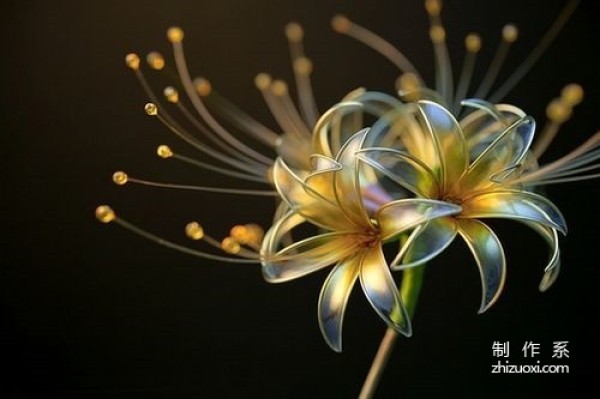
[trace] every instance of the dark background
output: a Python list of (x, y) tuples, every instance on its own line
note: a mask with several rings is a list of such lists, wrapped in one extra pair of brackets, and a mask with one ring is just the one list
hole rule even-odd
[[(155, 245), (114, 226), (100, 225), (92, 215), (97, 204), (108, 203), (129, 220), (170, 239), (187, 244), (180, 230), (187, 221), (200, 218), (213, 236), (222, 237), (233, 223), (255, 221), (268, 226), (271, 200), (116, 186), (109, 179), (114, 170), (123, 169), (138, 176), (173, 182), (224, 185), (235, 183), (155, 157), (156, 145), (166, 143), (191, 155), (197, 155), (141, 111), (146, 99), (123, 61), (125, 53), (161, 50), (170, 63), (170, 47), (163, 32), (174, 23), (186, 29), (186, 46), (191, 72), (207, 76), (220, 92), (269, 125), (275, 126), (251, 80), (261, 70), (291, 80), (283, 26), (293, 19), (305, 25), (307, 52), (315, 64), (313, 79), (321, 111), (358, 84), (389, 92), (398, 71), (364, 46), (330, 32), (329, 19), (339, 11), (377, 32), (404, 50), (431, 83), (433, 65), (425, 12), (420, 1), (248, 1), (216, 0), (158, 2), (160, 1), (66, 1), (30, 2), (4, 1), (2, 8), (2, 89), (3, 251), (0, 284), (0, 392), (1, 398), (158, 397), (356, 397), (385, 328), (357, 288), (352, 296), (345, 322), (343, 354), (332, 353), (321, 338), (316, 319), (316, 302), (325, 271), (282, 285), (270, 285), (263, 280), (258, 267), (211, 263)], [(440, 397), (444, 394), (523, 397), (529, 395), (556, 397), (597, 386), (598, 243), (596, 181), (549, 187), (547, 192), (569, 220), (570, 234), (562, 240), (563, 272), (552, 290), (542, 295), (536, 289), (547, 254), (541, 239), (518, 224), (495, 223), (510, 262), (506, 290), (496, 305), (484, 315), (476, 315), (480, 286), (474, 262), (463, 243), (457, 243), (430, 265), (411, 339), (400, 339), (382, 381), (377, 397)], [(592, 0), (582, 4), (551, 48), (507, 100), (528, 111), (543, 125), (545, 104), (569, 81), (581, 82), (587, 97), (548, 153), (548, 160), (574, 147), (598, 129), (598, 24)], [(513, 21), (521, 27), (521, 38), (514, 46), (500, 79), (506, 76), (531, 49), (563, 5), (563, 1), (498, 1), (448, 1), (443, 13), (455, 68), (462, 62), (462, 37), (472, 29), (484, 34), (484, 47), (477, 72), (479, 77), (491, 58), (503, 23)], [(559, 363), (551, 358), (552, 341), (569, 340), (569, 375), (490, 375), (493, 341), (511, 341), (511, 363), (529, 363), (519, 350), (526, 340), (542, 344), (541, 364)]]

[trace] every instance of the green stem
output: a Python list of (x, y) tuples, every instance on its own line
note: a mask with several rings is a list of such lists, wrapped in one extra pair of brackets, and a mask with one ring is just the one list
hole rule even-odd
[[(376, 354), (359, 395), (359, 399), (369, 399), (373, 397), (379, 381), (387, 364), (398, 335), (397, 331), (392, 328), (388, 327)], [(400, 291), (400, 296), (411, 320), (415, 311), (422, 285), (425, 268), (425, 265), (411, 268), (404, 270)]]

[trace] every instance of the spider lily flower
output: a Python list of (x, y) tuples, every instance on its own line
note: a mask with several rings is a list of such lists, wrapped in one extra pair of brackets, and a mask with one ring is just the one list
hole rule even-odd
[[(391, 266), (395, 270), (421, 265), (439, 254), (459, 235), (465, 240), (476, 261), (482, 281), (482, 299), (479, 311), (484, 312), (497, 300), (503, 287), (506, 273), (506, 262), (501, 242), (484, 220), (490, 218), (505, 218), (521, 222), (538, 232), (550, 244), (550, 256), (540, 288), (546, 290), (555, 280), (560, 267), (558, 233), (567, 234), (566, 223), (558, 208), (547, 199), (533, 190), (538, 185), (593, 178), (598, 176), (585, 173), (599, 166), (594, 163), (600, 155), (600, 133), (596, 133), (593, 137), (563, 158), (544, 166), (539, 166), (535, 155), (530, 151), (535, 129), (535, 120), (516, 107), (505, 104), (494, 105), (480, 100), (464, 100), (463, 105), (475, 110), (459, 121), (443, 105), (422, 99), (382, 118), (374, 124), (367, 139), (369, 143), (382, 141), (381, 137), (394, 138), (394, 145), (390, 147), (365, 146), (355, 153), (357, 157), (403, 188), (400, 195), (425, 204), (432, 200), (443, 201), (460, 207), (460, 212), (429, 220), (416, 226)], [(378, 223), (391, 224), (404, 216), (399, 212), (385, 212)]]
[[(410, 320), (402, 302), (382, 249), (384, 242), (397, 239), (399, 234), (434, 219), (458, 213), (461, 209), (458, 205), (436, 200), (407, 199), (386, 203), (374, 213), (364, 204), (364, 197), (376, 197), (375, 193), (368, 193), (374, 187), (367, 174), (360, 172), (363, 165), (355, 156), (362, 146), (368, 132), (368, 128), (355, 134), (342, 146), (335, 159), (320, 155), (314, 158), (314, 171), (293, 170), (283, 159), (278, 158), (273, 169), (273, 181), (284, 202), (287, 211), (266, 234), (261, 251), (263, 274), (267, 281), (276, 283), (291, 280), (333, 265), (320, 293), (318, 309), (319, 326), (326, 341), (333, 350), (342, 351), (342, 325), (346, 304), (354, 283), (358, 280), (367, 299), (379, 316), (393, 329), (407, 336), (411, 335)], [(318, 234), (288, 245), (284, 244), (298, 226), (309, 224), (317, 228)]]

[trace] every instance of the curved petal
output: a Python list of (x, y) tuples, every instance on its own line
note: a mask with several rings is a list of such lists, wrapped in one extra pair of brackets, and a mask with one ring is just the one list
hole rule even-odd
[[(346, 132), (340, 132), (339, 129), (332, 129), (332, 124), (342, 118), (350, 114), (358, 112), (363, 112), (363, 105), (355, 101), (346, 101), (337, 104), (324, 113), (316, 123), (313, 132), (312, 145), (316, 153), (328, 156), (333, 158), (338, 150), (337, 146), (346, 141), (340, 135)], [(350, 134), (356, 133), (352, 131)]]
[(507, 178), (523, 160), (530, 146), (533, 139), (535, 128), (535, 121), (527, 115), (511, 125), (504, 131), (474, 160), (461, 180), (460, 184), (463, 191), (468, 191), (478, 188), (484, 188)]
[(566, 221), (557, 207), (543, 196), (531, 192), (512, 190), (503, 190), (477, 195), (470, 198), (462, 203), (463, 210), (462, 214), (472, 218), (507, 218), (511, 219), (535, 222), (560, 231), (565, 235), (567, 231)]
[(392, 328), (406, 336), (411, 336), (412, 332), (410, 318), (401, 300), (399, 292), (388, 267), (381, 246), (378, 245), (368, 250), (362, 259), (360, 270), (360, 280), (362, 288), (369, 302), (381, 318)]
[(273, 181), (278, 192), (283, 199), (290, 207), (312, 223), (328, 230), (345, 230), (349, 223), (343, 212), (340, 209), (337, 203), (333, 202), (334, 199), (323, 196), (323, 192), (316, 191), (314, 187), (307, 186), (303, 179), (290, 169), (288, 165), (279, 157), (273, 165)]
[(421, 265), (434, 258), (446, 249), (452, 242), (456, 236), (457, 232), (456, 221), (452, 218), (444, 218), (446, 217), (432, 220), (426, 224), (422, 225), (415, 229), (402, 248), (402, 249), (389, 267), (393, 270), (400, 270)]
[(432, 171), (422, 162), (408, 153), (389, 148), (377, 147), (360, 150), (357, 154), (358, 159), (364, 163), (375, 169), (394, 182), (418, 196), (428, 198), (436, 198), (438, 195), (438, 183), (436, 178)]
[(475, 258), (480, 273), (482, 285), (482, 298), (479, 313), (483, 313), (493, 305), (500, 295), (505, 282), (506, 274), (506, 262), (502, 246), (498, 238), (488, 226), (476, 220), (468, 219), (457, 219), (458, 223), (458, 231), (464, 239)]
[(381, 207), (377, 213), (376, 218), (379, 227), (382, 240), (387, 240), (407, 230), (437, 218), (453, 215), (460, 213), (462, 208), (460, 206), (441, 201), (424, 199), (403, 199), (391, 202)]
[(537, 223), (527, 222), (524, 223), (540, 234), (548, 244), (550, 248), (548, 264), (544, 269), (544, 274), (538, 288), (543, 292), (547, 290), (555, 281), (558, 276), (560, 269), (560, 252), (558, 236), (556, 229), (553, 229)]
[(426, 123), (436, 145), (439, 158), (439, 167), (441, 172), (439, 178), (441, 187), (443, 191), (448, 191), (459, 179), (467, 169), (469, 160), (466, 142), (461, 129), (458, 123), (448, 110), (436, 103), (428, 101), (419, 101), (419, 109), (425, 119)]
[(262, 274), (267, 281), (275, 283), (287, 281), (300, 277), (335, 263), (353, 253), (355, 249), (345, 240), (346, 232), (327, 233), (308, 238), (287, 246), (280, 250), (281, 240), (294, 228), (304, 222), (303, 218), (295, 213), (290, 213), (273, 226), (266, 234), (261, 250)]
[(360, 267), (360, 262), (361, 256), (353, 256), (348, 258), (336, 265), (327, 278), (321, 290), (318, 305), (318, 319), (320, 329), (325, 340), (330, 347), (337, 352), (341, 352), (342, 348), (342, 327), (345, 310), (352, 288), (357, 278)]
[(340, 209), (352, 220), (359, 225), (366, 226), (370, 225), (369, 218), (365, 210), (362, 197), (360, 181), (359, 164), (356, 154), (361, 148), (369, 129), (363, 129), (355, 134), (344, 143), (335, 160), (343, 167), (334, 172), (334, 178), (336, 198)]

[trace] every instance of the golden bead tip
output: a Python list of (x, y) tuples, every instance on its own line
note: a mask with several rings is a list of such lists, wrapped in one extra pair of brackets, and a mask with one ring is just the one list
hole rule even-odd
[(108, 223), (112, 221), (116, 218), (116, 216), (113, 210), (109, 206), (105, 205), (102, 205), (97, 207), (95, 211), (95, 215), (98, 220), (103, 223)]
[(567, 104), (572, 107), (582, 102), (584, 95), (584, 91), (582, 87), (578, 84), (573, 83), (564, 87), (561, 92), (561, 99)]
[(255, 77), (254, 82), (256, 86), (259, 90), (263, 91), (268, 89), (271, 83), (271, 78), (268, 74), (264, 73), (260, 73)]
[(465, 41), (465, 46), (469, 52), (476, 53), (481, 49), (481, 38), (478, 34), (474, 33), (471, 33), (466, 36)]
[(237, 225), (233, 227), (232, 227), (230, 231), (230, 234), (231, 238), (240, 243), (244, 244), (248, 243), (250, 238), (250, 234), (248, 230), (245, 226), (241, 225)]
[(431, 40), (434, 43), (441, 43), (445, 41), (446, 35), (445, 29), (440, 25), (436, 25), (432, 26), (429, 32)]
[(134, 70), (135, 70), (139, 69), (140, 61), (139, 57), (136, 53), (131, 53), (126, 55), (125, 60), (126, 65), (130, 68)]
[(204, 97), (209, 96), (212, 90), (212, 87), (210, 83), (207, 79), (200, 77), (201, 78), (196, 78), (193, 83), (195, 88), (197, 92), (201, 97)]
[(240, 244), (231, 237), (225, 237), (221, 243), (221, 248), (226, 252), (230, 254), (235, 254), (239, 252), (241, 248)]
[(306, 57), (302, 57), (295, 60), (293, 66), (296, 73), (303, 75), (307, 75), (311, 73), (312, 71), (313, 66), (311, 60)]
[(436, 17), (440, 15), (442, 6), (442, 2), (439, 0), (426, 0), (425, 2), (425, 6), (427, 13), (431, 16)]
[(174, 43), (178, 43), (182, 41), (184, 37), (184, 33), (182, 29), (178, 27), (170, 27), (167, 31), (167, 37), (170, 42)]
[(186, 235), (190, 238), (194, 240), (199, 240), (203, 238), (204, 236), (204, 231), (202, 227), (199, 223), (195, 222), (191, 222), (186, 225), (185, 229)]
[(516, 41), (518, 37), (518, 29), (516, 25), (510, 24), (508, 24), (503, 27), (502, 34), (503, 39), (507, 42), (511, 43)]
[(161, 157), (162, 158), (169, 158), (173, 156), (173, 153), (170, 148), (166, 145), (161, 145), (157, 147), (157, 155)]
[(160, 70), (164, 68), (165, 64), (165, 61), (161, 53), (154, 51), (149, 53), (148, 53), (146, 57), (146, 61), (151, 68), (156, 70)]
[(275, 80), (272, 85), (271, 88), (272, 92), (277, 96), (281, 96), (285, 95), (288, 91), (288, 89), (287, 85), (284, 81), (280, 80)]
[(155, 116), (158, 114), (158, 110), (156, 104), (152, 103), (147, 103), (144, 107), (145, 113), (151, 116)]
[(546, 109), (546, 115), (552, 122), (557, 123), (563, 123), (571, 117), (572, 113), (572, 107), (559, 98), (560, 99), (555, 99), (549, 103)]
[(163, 90), (163, 94), (167, 100), (168, 101), (172, 103), (177, 103), (179, 100), (178, 92), (174, 87), (170, 86), (168, 86)]
[(301, 25), (295, 22), (291, 22), (286, 25), (285, 30), (286, 37), (287, 37), (289, 41), (294, 42), (299, 42), (303, 39), (304, 33), (303, 29)]
[(331, 23), (332, 27), (336, 32), (341, 33), (346, 33), (351, 29), (352, 23), (346, 16), (342, 15), (337, 15), (332, 18)]
[(112, 177), (113, 182), (118, 185), (125, 185), (128, 181), (128, 177), (126, 173), (122, 171), (118, 171), (114, 173)]

